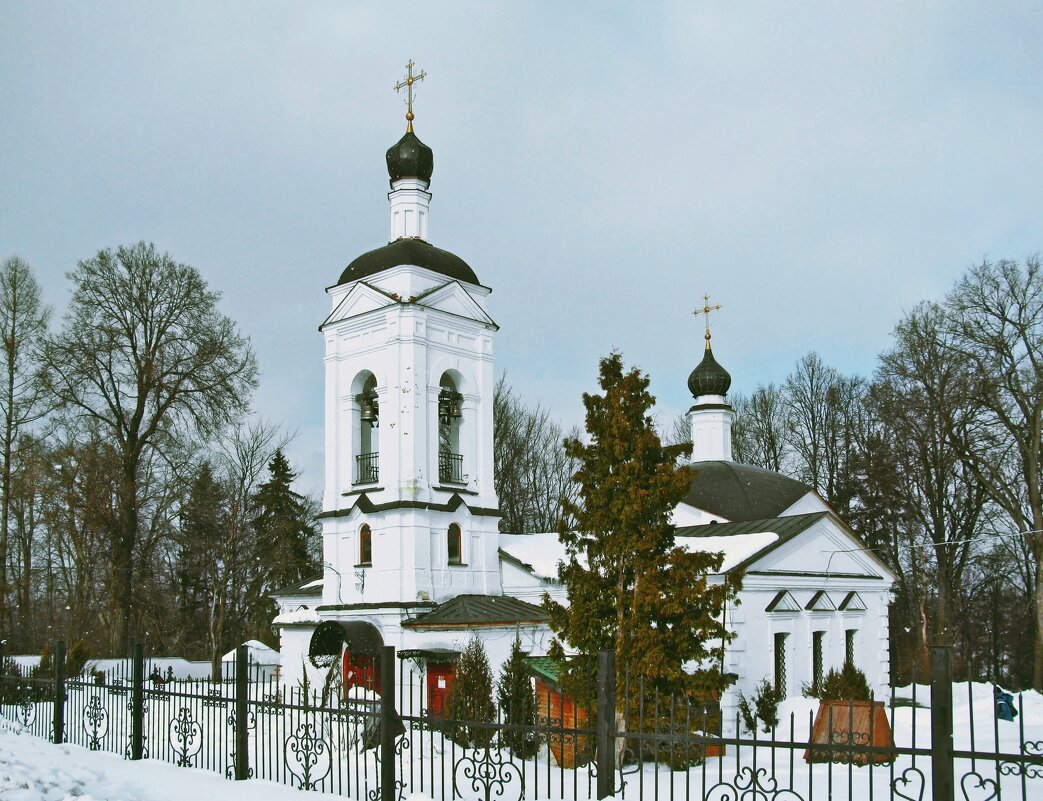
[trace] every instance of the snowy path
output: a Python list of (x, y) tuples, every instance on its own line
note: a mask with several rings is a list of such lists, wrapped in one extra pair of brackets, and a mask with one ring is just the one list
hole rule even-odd
[(198, 799), (219, 799), (226, 801), (329, 801), (342, 797), (324, 793), (302, 794), (300, 790), (272, 782), (257, 780), (238, 782), (226, 780), (223, 776), (206, 771), (181, 768), (155, 760), (132, 762), (114, 754), (90, 750), (74, 745), (57, 746), (27, 734), (17, 734), (7, 727), (0, 726), (0, 801), (194, 801)]

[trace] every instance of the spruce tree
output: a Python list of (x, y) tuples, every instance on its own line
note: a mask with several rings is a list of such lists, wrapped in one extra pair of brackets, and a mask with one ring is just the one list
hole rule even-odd
[[(525, 655), (521, 647), (520, 637), (516, 633), (511, 652), (501, 671), (497, 687), (497, 698), (504, 722), (510, 726), (534, 727), (536, 720), (536, 703), (530, 675), (525, 664)], [(503, 733), (503, 740), (515, 755), (520, 758), (526, 758), (535, 754), (538, 745), (534, 729), (520, 730), (507, 728)]]
[(563, 519), (573, 518), (576, 525), (559, 530), (569, 558), (559, 566), (559, 577), (567, 590), (567, 605), (545, 598), (554, 631), (573, 650), (588, 657), (572, 660), (574, 680), (593, 671), (593, 657), (599, 649), (615, 649), (618, 688), (629, 678), (629, 686), (700, 697), (721, 691), (729, 682), (719, 665), (720, 647), (731, 639), (721, 620), (725, 600), (735, 597), (739, 582), (710, 580), (721, 569), (723, 553), (691, 552), (676, 545), (670, 513), (684, 497), (693, 476), (690, 467), (676, 468), (679, 459), (690, 453), (690, 444), (662, 445), (650, 414), (655, 399), (648, 392), (649, 378), (636, 369), (625, 371), (620, 354), (614, 353), (600, 362), (600, 394), (584, 394), (589, 445), (573, 438), (566, 441), (566, 452), (580, 463), (575, 478), (580, 487), (577, 501), (563, 501)]
[[(277, 449), (269, 464), (269, 480), (261, 485), (254, 497), (253, 505), (257, 512), (253, 524), (257, 552), (255, 556), (262, 568), (258, 577), (264, 586), (255, 588), (256, 596), (264, 598), (272, 591), (299, 581), (318, 571), (318, 564), (309, 547), (310, 541), (315, 535), (311, 514), (303, 497), (290, 488), (296, 477), (282, 451)], [(258, 632), (271, 630), (268, 624), (274, 614), (274, 603), (267, 597), (266, 602), (255, 616), (254, 627)]]
[(454, 680), (447, 699), (448, 718), (447, 735), (460, 745), (466, 747), (485, 747), (491, 740), (495, 731), (491, 725), (483, 726), (479, 724), (491, 724), (495, 722), (496, 712), (493, 700), (493, 677), (482, 641), (474, 635), (461, 655)]

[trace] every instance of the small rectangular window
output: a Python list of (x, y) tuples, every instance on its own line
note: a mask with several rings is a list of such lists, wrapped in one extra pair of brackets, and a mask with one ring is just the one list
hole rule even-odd
[(824, 631), (815, 631), (813, 634), (813, 655), (812, 690), (814, 695), (818, 695), (821, 691), (824, 667)]
[(855, 637), (857, 629), (849, 629), (845, 631), (845, 661), (847, 665), (854, 666), (855, 662)]
[(786, 695), (787, 692), (786, 646), (787, 633), (776, 633), (774, 636), (774, 683), (776, 691)]

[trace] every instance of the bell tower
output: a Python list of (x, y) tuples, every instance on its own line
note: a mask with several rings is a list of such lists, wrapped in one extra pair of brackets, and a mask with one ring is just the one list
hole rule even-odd
[(485, 309), (489, 292), (464, 260), (427, 242), (434, 153), (413, 133), (413, 85), (427, 74), (415, 74), (410, 61), (407, 78), (396, 87), (408, 89), (407, 133), (387, 151), (391, 242), (354, 259), (330, 288), (331, 312), (320, 327), (325, 346), (325, 481), (323, 516), (325, 578), (323, 604), (352, 606), (439, 601), (461, 593), (499, 594), (498, 537), (498, 502), (493, 483), (492, 403), (494, 383), (493, 344), (497, 326)]

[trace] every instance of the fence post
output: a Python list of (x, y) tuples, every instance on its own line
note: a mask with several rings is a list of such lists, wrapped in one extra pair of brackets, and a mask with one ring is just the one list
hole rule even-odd
[(235, 662), (235, 751), (234, 774), (235, 780), (245, 780), (249, 779), (248, 704), (249, 683), (248, 666), (248, 645), (240, 645), (236, 647)]
[(58, 745), (64, 742), (65, 708), (66, 695), (65, 688), (65, 641), (58, 641), (55, 646), (54, 657), (54, 688), (53, 717), (53, 742)]
[(379, 737), (380, 741), (380, 801), (397, 801), (395, 774), (395, 721), (396, 717), (395, 702), (395, 646), (382, 646), (380, 656), (380, 688), (381, 692)]
[(615, 790), (615, 670), (614, 649), (601, 649), (598, 654), (597, 673), (598, 684), (596, 737), (597, 741), (597, 798), (602, 799), (614, 794)]
[(131, 760), (139, 760), (143, 759), (143, 725), (144, 703), (144, 666), (143, 647), (141, 643), (135, 644), (132, 668), (132, 698), (131, 709), (132, 721)]
[(933, 645), (931, 649), (931, 732), (933, 801), (953, 801), (954, 797), (953, 718), (952, 712), (951, 645)]

